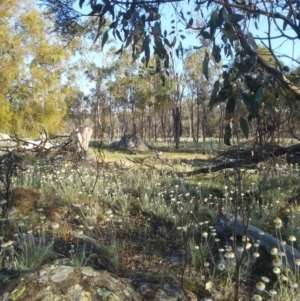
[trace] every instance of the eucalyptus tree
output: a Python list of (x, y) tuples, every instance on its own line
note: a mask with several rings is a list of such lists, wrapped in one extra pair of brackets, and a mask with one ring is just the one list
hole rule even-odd
[(51, 134), (57, 133), (62, 127), (67, 107), (65, 101), (66, 96), (74, 95), (75, 85), (72, 79), (72, 72), (68, 69), (73, 50), (77, 42), (74, 39), (67, 50), (47, 29), (51, 25), (43, 19), (40, 13), (32, 7), (30, 2), (23, 0), (17, 2), (6, 0), (1, 3), (0, 11), (1, 15), (0, 26), (0, 82), (1, 86), (0, 93), (0, 129), (22, 135), (28, 135), (37, 134), (37, 126), (42, 125)]
[[(205, 77), (202, 71), (203, 67), (203, 60), (205, 55), (205, 51), (194, 51), (189, 53), (186, 57), (184, 61), (184, 75), (187, 87), (188, 87), (188, 94), (192, 101), (191, 104), (191, 118), (193, 117), (194, 103), (196, 104), (197, 119), (196, 126), (196, 135), (193, 136), (194, 141), (199, 141), (199, 129), (202, 128), (202, 133), (203, 141), (205, 141), (206, 135), (206, 129), (208, 114), (208, 108), (207, 108), (209, 97), (209, 91), (210, 87), (208, 82), (205, 79)], [(194, 128), (194, 124), (193, 120), (191, 120), (192, 127)], [(202, 115), (201, 117), (200, 106), (202, 110)], [(193, 129), (191, 133), (195, 133), (194, 129)]]
[(142, 82), (143, 92), (147, 99), (146, 106), (147, 104), (148, 112), (147, 118), (148, 124), (148, 128), (152, 130), (148, 133), (157, 141), (158, 136), (162, 137), (164, 141), (171, 137), (173, 130), (173, 125), (172, 114), (174, 106), (171, 96), (171, 82), (169, 78), (163, 87), (161, 84), (161, 79), (159, 74), (155, 74), (154, 67), (155, 61), (155, 57), (150, 60), (150, 68), (143, 68), (145, 72), (140, 72), (139, 75)]
[[(152, 137), (156, 140), (160, 131), (164, 137), (165, 135), (164, 122), (159, 122), (158, 114), (166, 111), (166, 104), (168, 97), (166, 87), (161, 86), (160, 78), (155, 73), (152, 67), (155, 61), (154, 58), (151, 59), (149, 68), (139, 67), (137, 63), (132, 63), (131, 53), (124, 51), (121, 57), (116, 63), (117, 69), (112, 83), (111, 84), (113, 87), (112, 91), (116, 104), (118, 104), (122, 113), (122, 117), (123, 131), (127, 130), (142, 137), (148, 137), (149, 141)], [(164, 119), (161, 115), (161, 120)]]
[[(94, 122), (96, 126), (96, 131), (102, 138), (106, 130), (108, 121), (106, 116), (109, 116), (110, 106), (110, 92), (108, 88), (107, 89), (107, 84), (110, 80), (113, 75), (114, 71), (114, 67), (111, 62), (108, 66), (99, 66), (94, 63), (90, 63), (85, 72), (85, 74), (89, 81), (95, 85), (91, 88), (89, 98), (93, 98), (90, 101), (91, 112), (93, 116)], [(108, 126), (111, 127), (111, 124)]]
[(132, 62), (131, 54), (127, 51), (124, 51), (120, 57), (115, 61), (115, 73), (110, 86), (114, 85), (114, 89), (110, 89), (115, 100), (115, 104), (118, 111), (121, 112), (121, 116), (122, 132), (131, 131), (136, 132), (135, 114), (136, 112), (136, 101), (135, 92), (137, 88), (138, 82), (136, 77), (138, 72), (138, 67), (137, 63)]

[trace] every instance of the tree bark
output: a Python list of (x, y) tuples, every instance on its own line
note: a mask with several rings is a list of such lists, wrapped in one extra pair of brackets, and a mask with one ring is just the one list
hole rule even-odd
[(181, 119), (181, 114), (179, 108), (180, 107), (175, 107), (177, 108), (173, 111), (174, 127), (174, 136), (175, 146), (177, 150), (179, 147), (179, 143), (182, 130)]

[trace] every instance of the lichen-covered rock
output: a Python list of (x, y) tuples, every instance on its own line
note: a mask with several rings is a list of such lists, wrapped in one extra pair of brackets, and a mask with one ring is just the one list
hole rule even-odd
[(181, 287), (179, 285), (163, 284), (155, 284), (143, 283), (145, 284), (141, 284), (137, 290), (143, 297), (144, 299), (142, 300), (165, 301), (196, 301), (198, 300), (196, 296), (192, 293), (188, 291), (183, 291)]
[(142, 301), (142, 296), (137, 292), (135, 292), (129, 281), (121, 278), (117, 278), (105, 271), (97, 271), (87, 268), (76, 268), (68, 266), (53, 266), (48, 265), (43, 267), (39, 271), (30, 273), (21, 277), (11, 280), (7, 283), (0, 286), (0, 300), (7, 301), (13, 300), (24, 301), (30, 300), (33, 301), (90, 301), (103, 301)]
[(88, 267), (77, 268), (63, 265), (46, 265), (39, 270), (17, 277), (0, 282), (0, 301), (7, 301), (67, 301), (143, 301), (147, 300), (152, 301), (197, 301), (196, 296), (189, 292), (184, 292), (179, 285), (141, 283), (135, 290), (129, 280), (118, 277), (106, 271), (97, 271)]

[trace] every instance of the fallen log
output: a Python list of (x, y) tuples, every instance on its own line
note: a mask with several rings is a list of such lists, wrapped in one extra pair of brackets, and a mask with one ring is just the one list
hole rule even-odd
[[(259, 229), (249, 224), (248, 227), (247, 236), (251, 242), (255, 242), (260, 241), (259, 244), (260, 248), (266, 251), (271, 257), (271, 251), (274, 247), (281, 251), (285, 252), (286, 256), (282, 258), (282, 261), (285, 265), (290, 267), (292, 271), (297, 271), (297, 265), (295, 264), (295, 260), (300, 259), (300, 252), (288, 244), (282, 245), (280, 240), (269, 234), (265, 233)], [(216, 218), (216, 228), (218, 235), (222, 236), (224, 235), (229, 238), (234, 232), (236, 236), (242, 236), (246, 235), (246, 226), (243, 221), (238, 215), (236, 220), (234, 214), (226, 213), (219, 213)]]
[[(249, 150), (247, 151), (243, 150), (243, 155), (241, 159), (240, 157), (239, 150), (235, 150), (232, 152), (236, 154), (235, 158), (231, 158), (225, 159), (225, 162), (209, 167), (203, 167), (199, 169), (188, 172), (179, 173), (179, 176), (190, 176), (200, 174), (204, 174), (218, 171), (231, 168), (256, 169), (258, 168), (258, 164), (272, 158), (275, 158), (300, 152), (300, 144), (296, 144), (289, 147), (283, 147), (277, 146), (273, 149), (269, 151), (261, 150)], [(219, 155), (216, 159), (220, 159)]]

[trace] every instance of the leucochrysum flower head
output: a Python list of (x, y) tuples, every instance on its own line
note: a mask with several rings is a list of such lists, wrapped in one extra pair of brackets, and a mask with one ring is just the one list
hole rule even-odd
[(266, 285), (265, 284), (264, 282), (260, 281), (255, 285), (257, 286), (255, 286), (258, 291), (261, 291), (265, 290)]
[(244, 248), (240, 246), (237, 248), (238, 253), (242, 253), (244, 250)]
[(235, 258), (235, 254), (232, 252), (226, 252), (224, 256), (226, 259), (234, 259)]
[(277, 291), (276, 291), (272, 289), (272, 290), (269, 291), (270, 295), (273, 297), (275, 297), (277, 295)]
[(296, 237), (294, 235), (290, 235), (289, 237), (289, 241), (294, 242), (296, 241)]
[(269, 278), (265, 277), (266, 276), (262, 276), (261, 278), (263, 282), (268, 283), (270, 282)]
[(254, 252), (253, 255), (256, 259), (257, 258), (261, 255), (257, 252)]
[(278, 251), (278, 249), (274, 247), (271, 249), (271, 255), (277, 255)]
[(299, 285), (298, 284), (296, 281), (290, 281), (289, 284), (290, 288), (295, 289), (297, 289)]
[(225, 270), (225, 265), (223, 263), (219, 263), (217, 266), (218, 270), (223, 271)]
[(52, 228), (53, 230), (57, 230), (59, 227), (59, 223), (57, 222), (52, 222)]
[(282, 223), (282, 220), (278, 217), (277, 217), (274, 219), (274, 223), (277, 223), (278, 222)]
[(278, 257), (274, 258), (272, 262), (273, 264), (273, 266), (278, 267), (282, 265), (282, 261), (278, 258), (276, 258)]
[(249, 241), (249, 238), (244, 235), (242, 238), (242, 241), (245, 242), (246, 240)]
[(203, 230), (202, 235), (205, 239), (208, 237), (208, 233), (205, 231), (204, 232)]
[(251, 248), (252, 244), (250, 242), (246, 242), (246, 246), (245, 247), (247, 250)]

